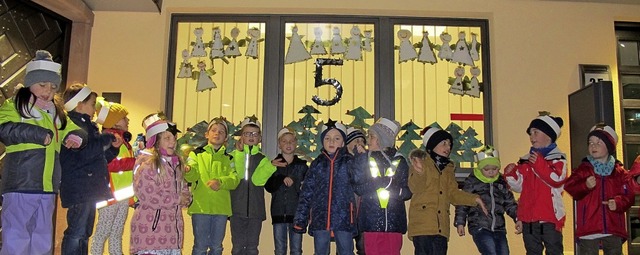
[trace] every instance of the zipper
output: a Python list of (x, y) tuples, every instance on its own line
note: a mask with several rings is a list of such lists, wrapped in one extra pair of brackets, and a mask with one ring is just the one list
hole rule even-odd
[[(602, 217), (603, 229), (603, 233), (608, 233), (607, 228), (606, 215), (607, 211), (608, 205), (609, 204), (602, 206)], [(602, 201), (607, 201), (608, 204), (608, 202), (609, 201), (604, 199), (606, 199), (605, 194), (605, 183), (604, 176), (602, 176), (600, 177), (602, 185), (601, 186), (601, 191)]]
[(491, 231), (495, 231), (496, 220), (495, 213), (495, 205), (494, 188), (492, 183), (489, 184), (490, 188), (490, 191), (489, 189), (491, 201), (491, 212), (492, 220), (491, 227)]

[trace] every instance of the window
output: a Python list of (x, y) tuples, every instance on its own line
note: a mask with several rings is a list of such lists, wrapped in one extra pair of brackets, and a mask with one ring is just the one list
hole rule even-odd
[[(355, 117), (346, 113), (360, 107), (375, 116), (361, 120), (368, 125), (373, 124), (375, 119), (382, 117), (393, 118), (404, 124), (412, 121), (422, 128), (436, 122), (445, 129), (452, 123), (460, 127), (460, 134), (469, 135), (463, 131), (475, 130), (476, 147), (471, 150), (477, 150), (481, 141), (491, 143), (490, 124), (490, 77), (488, 49), (488, 20), (337, 16), (296, 16), (274, 15), (257, 16), (229, 15), (200, 15), (174, 14), (172, 18), (166, 113), (181, 126), (190, 127), (200, 121), (222, 115), (237, 125), (244, 116), (256, 114), (263, 123), (263, 147), (269, 155), (275, 155), (275, 136), (280, 127), (310, 115), (316, 125), (329, 119), (338, 120), (348, 125), (355, 121)], [(242, 56), (210, 59), (212, 50), (222, 48), (226, 50), (233, 38), (234, 29), (241, 35), (236, 38), (239, 43), (254, 26), (260, 31), (259, 54), (256, 58), (245, 56), (248, 44), (238, 43)], [(197, 91), (200, 74), (185, 78), (178, 77), (188, 61), (194, 71), (198, 71), (197, 64), (205, 62), (207, 71), (213, 65), (214, 72), (208, 73), (216, 88)], [(450, 34), (449, 47), (453, 52), (461, 51), (474, 61), (465, 64), (438, 59), (439, 45), (443, 44), (440, 35), (444, 32)], [(207, 56), (194, 57), (190, 55), (197, 43), (196, 28), (203, 28), (202, 43)], [(316, 77), (316, 61), (321, 58), (342, 60), (342, 65), (322, 65), (322, 76)], [(431, 63), (424, 59), (424, 38), (429, 38), (437, 63)], [(316, 87), (316, 78), (325, 79), (333, 78), (342, 86), (343, 92), (336, 102), (337, 83)], [(337, 36), (347, 52), (333, 54), (331, 46)], [(465, 70), (458, 82), (457, 93), (450, 93), (457, 71)], [(400, 62), (410, 50), (414, 50), (417, 57)], [(307, 114), (299, 112), (306, 106), (312, 106), (317, 112)], [(311, 99), (316, 96), (328, 105), (319, 105)], [(459, 161), (470, 161), (468, 151), (463, 159), (461, 150)], [(416, 148), (422, 142), (417, 139), (410, 141)], [(189, 53), (187, 62), (181, 57), (184, 50)], [(314, 46), (323, 45), (327, 54), (318, 48), (313, 50)], [(304, 144), (312, 151), (316, 144)], [(214, 39), (215, 33), (220, 33), (219, 42)], [(315, 127), (310, 133), (317, 135)], [(405, 141), (398, 141), (400, 147)]]

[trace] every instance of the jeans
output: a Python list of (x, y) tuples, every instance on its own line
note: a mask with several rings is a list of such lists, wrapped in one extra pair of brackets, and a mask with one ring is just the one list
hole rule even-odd
[(275, 252), (276, 255), (287, 255), (287, 241), (289, 241), (289, 247), (291, 255), (302, 255), (302, 234), (297, 233), (293, 232), (293, 223), (277, 223), (273, 225), (273, 229)]
[(69, 255), (77, 254), (78, 255), (84, 255), (88, 254), (88, 240), (92, 233), (95, 220), (96, 210), (95, 202), (90, 202), (88, 203), (83, 203), (70, 206), (67, 212), (67, 220), (68, 226), (64, 233), (61, 250), (62, 254)]
[[(344, 255), (354, 255), (353, 237), (352, 233), (348, 231), (334, 231), (334, 237), (336, 244), (337, 250), (337, 254)], [(328, 255), (330, 252), (331, 232), (327, 230), (318, 230), (314, 231), (313, 230), (315, 255)]]
[(541, 255), (546, 248), (545, 255), (563, 255), (563, 239), (562, 232), (556, 231), (554, 223), (528, 222), (523, 222), (523, 239), (527, 255)]
[(509, 249), (507, 240), (506, 236), (506, 232), (497, 231), (493, 232), (489, 230), (485, 229), (474, 229), (469, 231), (477, 247), (479, 252), (483, 255), (509, 255)]
[(413, 242), (415, 249), (415, 255), (446, 255), (448, 248), (448, 240), (446, 237), (439, 235), (424, 235), (420, 236), (413, 236)]
[(192, 255), (221, 255), (223, 250), (222, 243), (226, 233), (227, 215), (196, 214), (191, 215), (194, 239), (194, 245), (192, 251)]

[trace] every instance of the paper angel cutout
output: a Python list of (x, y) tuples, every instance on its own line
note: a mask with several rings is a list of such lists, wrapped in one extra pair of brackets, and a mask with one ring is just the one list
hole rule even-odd
[(460, 66), (458, 66), (454, 71), (455, 80), (451, 86), (449, 90), (450, 93), (460, 95), (464, 95), (464, 90), (463, 79), (465, 72), (465, 71), (464, 67)]
[(193, 66), (192, 65), (189, 61), (190, 57), (189, 53), (187, 49), (183, 49), (182, 54), (183, 62), (181, 63), (180, 70), (178, 74), (177, 78), (192, 78), (192, 70)]
[(246, 52), (245, 51), (245, 56), (250, 57), (254, 58), (252, 59), (257, 59), (259, 55), (259, 44), (261, 32), (258, 28), (250, 28), (247, 32), (247, 33), (249, 37), (249, 41)]
[(449, 43), (452, 39), (450, 34), (443, 32), (440, 36), (440, 38), (442, 42), (442, 44), (439, 51), (438, 56), (441, 60), (445, 60), (450, 61), (452, 58), (453, 52), (450, 47)]
[(469, 89), (464, 93), (466, 94), (473, 97), (478, 98), (480, 97), (480, 91), (479, 82), (477, 77), (480, 75), (481, 71), (478, 67), (471, 67), (470, 72), (472, 76), (471, 80), (469, 84)]
[(192, 43), (193, 47), (191, 54), (191, 57), (204, 57), (207, 55), (202, 37), (204, 30), (201, 28), (197, 28), (193, 30), (196, 37), (196, 39), (194, 43)]
[(236, 27), (234, 27), (231, 31), (231, 35), (232, 39), (229, 43), (227, 47), (224, 51), (224, 55), (227, 57), (232, 57), (234, 58), (242, 55), (239, 49), (239, 44), (237, 40), (238, 35), (239, 37), (240, 30)]
[(456, 45), (455, 51), (454, 52), (452, 56), (452, 61), (455, 62), (465, 65), (475, 66), (474, 65), (474, 63), (470, 54), (468, 46), (465, 39), (466, 35), (465, 32), (461, 31), (463, 32), (459, 32), (459, 39)]
[(346, 49), (341, 37), (340, 32), (340, 28), (336, 27), (335, 26), (332, 30), (333, 38), (332, 36), (332, 41), (330, 49), (331, 55), (340, 54), (346, 53)]
[(344, 58), (348, 60), (352, 60), (361, 61), (362, 59), (362, 47), (361, 32), (358, 26), (353, 26), (350, 32), (351, 37), (350, 37), (347, 50), (345, 55)]
[(422, 43), (417, 60), (418, 62), (425, 63), (429, 63), (433, 64), (437, 63), (437, 59), (433, 50), (431, 47), (431, 43), (428, 37), (429, 35), (428, 31), (424, 31), (423, 34)]
[(219, 58), (223, 58), (224, 56), (224, 48), (220, 27), (216, 27), (212, 29), (213, 37), (211, 44), (210, 58), (213, 59)]
[(397, 34), (398, 38), (402, 41), (400, 41), (399, 52), (399, 63), (405, 62), (411, 60), (415, 60), (418, 56), (416, 50), (412, 44), (410, 40), (412, 36), (412, 35), (411, 31), (403, 29), (402, 29), (397, 32)]
[(477, 47), (478, 42), (477, 41), (477, 34), (473, 33), (471, 33), (472, 40), (470, 50), (470, 54), (473, 61), (478, 61), (479, 59), (479, 53)]
[(292, 27), (292, 36), (289, 38), (290, 42), (288, 50), (285, 57), (285, 64), (289, 64), (299, 62), (305, 61), (311, 58), (311, 56), (304, 45), (301, 38), (305, 36), (299, 36), (297, 26)]
[(326, 48), (325, 47), (322, 41), (322, 36), (323, 32), (321, 28), (319, 27), (315, 27), (314, 30), (315, 39), (313, 43), (310, 48), (310, 53), (313, 55), (322, 55), (327, 54)]
[(196, 91), (200, 92), (208, 89), (212, 89), (217, 87), (215, 83), (213, 82), (206, 69), (206, 65), (204, 61), (199, 61), (197, 66), (199, 69), (199, 75), (198, 75)]
[(368, 52), (372, 52), (372, 48), (371, 44), (373, 40), (372, 35), (372, 31), (370, 30), (365, 30), (364, 32), (364, 36), (363, 45), (362, 49)]

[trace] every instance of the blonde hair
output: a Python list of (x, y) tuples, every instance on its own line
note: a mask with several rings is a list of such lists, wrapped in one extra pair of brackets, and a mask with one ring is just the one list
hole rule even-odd
[[(155, 181), (159, 184), (163, 182), (167, 175), (167, 171), (168, 171), (162, 163), (163, 159), (159, 152), (160, 150), (159, 146), (161, 137), (159, 136), (169, 134), (168, 130), (157, 134), (157, 139), (152, 148), (148, 149), (152, 156), (151, 157), (152, 169), (157, 169), (158, 173), (157, 179)], [(184, 162), (182, 158), (177, 155), (174, 155), (179, 158), (179, 163), (175, 170), (176, 172), (180, 171), (184, 177)], [(182, 190), (184, 183), (181, 179), (178, 184), (178, 190)], [(177, 177), (177, 172), (176, 175)]]

